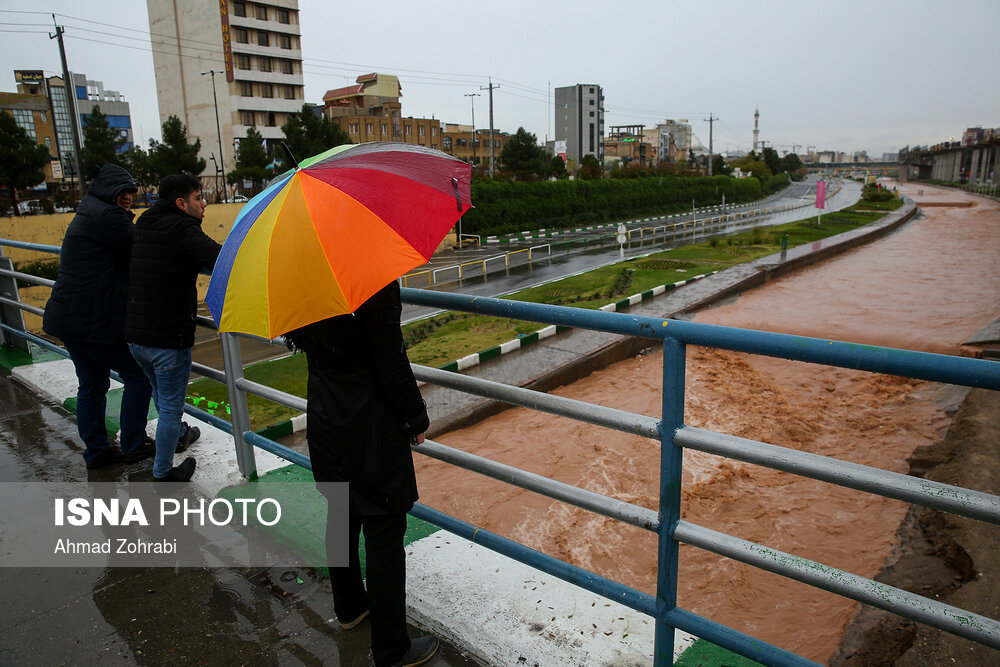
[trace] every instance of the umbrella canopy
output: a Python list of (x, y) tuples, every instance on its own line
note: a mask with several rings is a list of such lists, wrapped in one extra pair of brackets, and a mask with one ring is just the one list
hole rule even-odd
[(272, 338), (315, 321), (350, 312), (391, 281), (427, 261), (451, 227), (470, 207), (471, 166), (442, 152), (420, 146), (391, 142), (339, 146), (301, 162), (297, 168), (280, 176), (243, 207), (225, 241), (212, 275), (205, 301), (221, 331), (241, 332)]

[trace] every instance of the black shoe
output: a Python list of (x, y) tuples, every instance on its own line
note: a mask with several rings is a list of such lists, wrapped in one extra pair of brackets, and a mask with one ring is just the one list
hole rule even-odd
[(414, 667), (425, 664), (432, 658), (438, 648), (439, 642), (437, 638), (432, 636), (424, 636), (411, 640), (411, 645), (409, 649), (400, 660), (394, 663), (393, 667)]
[(154, 476), (154, 481), (161, 482), (187, 482), (192, 478), (196, 465), (196, 460), (192, 457), (187, 457), (180, 465), (174, 467), (165, 475), (161, 477)]
[(92, 459), (86, 463), (87, 470), (96, 470), (122, 462), (122, 455), (119, 449), (115, 446), (109, 443), (109, 445)]
[(147, 437), (143, 443), (135, 450), (131, 452), (122, 452), (122, 457), (126, 464), (133, 464), (154, 456), (155, 454), (155, 443), (152, 438)]
[(340, 625), (341, 629), (346, 630), (350, 630), (361, 624), (369, 615), (370, 611), (366, 609), (351, 620), (345, 622), (341, 622)]
[(200, 435), (200, 429), (197, 427), (192, 427), (185, 422), (181, 422), (185, 429), (179, 438), (175, 453), (180, 453), (184, 451), (193, 443), (199, 439)]

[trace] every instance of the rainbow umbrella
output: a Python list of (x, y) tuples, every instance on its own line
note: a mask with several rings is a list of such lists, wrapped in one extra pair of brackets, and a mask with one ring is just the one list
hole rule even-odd
[(470, 206), (470, 165), (437, 150), (392, 141), (338, 146), (304, 161), (276, 179), (243, 207), (224, 243), (212, 275), (205, 301), (221, 331), (239, 332), (272, 338), (310, 323), (353, 311), (380, 289), (408, 271), (427, 262), (448, 231)]

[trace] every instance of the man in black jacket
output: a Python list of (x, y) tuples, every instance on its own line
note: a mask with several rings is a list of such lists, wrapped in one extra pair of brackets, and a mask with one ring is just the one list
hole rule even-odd
[[(124, 338), (129, 263), (134, 237), (133, 214), (130, 210), (136, 183), (125, 169), (115, 164), (105, 164), (97, 171), (66, 232), (61, 248), (59, 273), (43, 316), (43, 330), (62, 340), (73, 362), (79, 383), (77, 395), (77, 423), (79, 434), (85, 445), (84, 458), (88, 469), (101, 468), (124, 460), (131, 463), (153, 456), (154, 446), (145, 433), (151, 391), (150, 383), (131, 355)], [(110, 442), (105, 424), (106, 398), (112, 369), (120, 376), (124, 384), (120, 413), (121, 451)]]
[(127, 316), (125, 324), (125, 336), (133, 356), (152, 383), (154, 400), (159, 416), (157, 427), (153, 476), (156, 481), (188, 481), (194, 472), (195, 458), (187, 457), (179, 466), (173, 467), (173, 460), (178, 441), (185, 427), (181, 419), (191, 367), (197, 312), (197, 279), (199, 272), (213, 269), (221, 246), (203, 232), (201, 226), (207, 204), (203, 198), (199, 181), (190, 175), (170, 175), (161, 181), (156, 204), (138, 219), (130, 267)]

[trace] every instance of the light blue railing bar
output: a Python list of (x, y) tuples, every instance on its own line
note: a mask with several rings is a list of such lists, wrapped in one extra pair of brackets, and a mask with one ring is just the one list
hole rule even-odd
[(1000, 496), (993, 495), (842, 460), (705, 430), (694, 427), (686, 426), (677, 431), (674, 441), (680, 446), (747, 462), (843, 486), (909, 502), (1000, 525)]
[(413, 450), (428, 456), (501, 481), (629, 524), (650, 531), (658, 531), (659, 521), (655, 511), (555, 480), (426, 439), (423, 444), (412, 446)]
[(1000, 390), (1000, 364), (986, 360), (882, 347), (678, 320), (654, 318), (576, 308), (408, 288), (402, 288), (402, 301), (412, 304), (464, 311), (656, 339), (674, 338), (685, 343), (775, 357), (966, 386)]
[(0, 246), (5, 246), (37, 251), (46, 252), (57, 254), (61, 254), (61, 247), (57, 246), (26, 242), (19, 241), (11, 239), (0, 238)]
[(674, 537), (680, 541), (754, 566), (903, 616), (1000, 650), (1000, 622), (981, 615), (970, 612), (816, 562), (686, 522), (680, 521), (674, 531)]
[(419, 380), (508, 403), (562, 416), (624, 432), (659, 440), (658, 420), (648, 416), (559, 396), (518, 387), (480, 378), (415, 364), (411, 364), (415, 377)]

